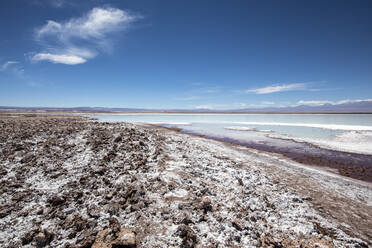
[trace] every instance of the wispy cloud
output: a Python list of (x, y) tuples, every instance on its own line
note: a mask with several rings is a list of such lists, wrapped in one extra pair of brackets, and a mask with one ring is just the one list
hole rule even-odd
[[(173, 97), (173, 100), (182, 101), (190, 101), (204, 99), (209, 99), (217, 97), (217, 95), (221, 92), (223, 88), (222, 86), (210, 85), (206, 85), (202, 83), (193, 83), (190, 85), (195, 86), (188, 90), (187, 90), (180, 96)], [(202, 86), (203, 87), (198, 87), (198, 86)]]
[(215, 109), (215, 107), (211, 105), (199, 105), (195, 106), (195, 109)]
[(5, 71), (9, 72), (18, 76), (22, 76), (24, 72), (24, 70), (23, 68), (18, 61), (8, 61), (4, 63), (3, 63), (0, 68), (0, 71), (5, 72)]
[(40, 87), (43, 85), (41, 83), (33, 81), (28, 81), (27, 84), (28, 86), (33, 87)]
[(358, 99), (354, 100), (346, 99), (344, 100), (337, 101), (323, 100), (308, 100), (310, 101), (302, 100), (298, 101), (296, 105), (304, 105), (317, 106), (321, 106), (326, 104), (337, 105), (349, 103), (367, 102), (372, 102), (372, 99)]
[(261, 104), (264, 105), (273, 105), (276, 103), (272, 101), (262, 101)]
[(237, 107), (242, 109), (247, 107), (247, 104), (245, 103), (235, 103), (239, 106)]
[(8, 61), (4, 63), (1, 65), (0, 63), (0, 72), (8, 73), (14, 76), (23, 82), (27, 85), (31, 87), (39, 87), (43, 85), (39, 82), (34, 81), (30, 76), (25, 73), (25, 70), (21, 62), (15, 61)]
[(324, 100), (311, 100), (309, 101), (302, 100), (298, 101), (296, 105), (305, 105), (320, 106), (326, 104), (330, 104), (334, 103), (332, 101)]
[(9, 67), (13, 65), (18, 64), (18, 62), (16, 61), (8, 61), (6, 62), (2, 65), (0, 70), (3, 71), (5, 71)]
[(45, 60), (49, 61), (53, 63), (60, 63), (69, 65), (73, 65), (85, 63), (87, 61), (85, 58), (74, 55), (64, 54), (59, 54), (41, 53), (37, 53), (33, 58), (34, 61), (38, 61)]
[(74, 2), (73, 2), (69, 0), (30, 0), (29, 3), (36, 6), (45, 7), (62, 8), (62, 7), (74, 5)]
[(204, 87), (199, 89), (201, 93), (209, 94), (213, 94), (218, 93), (224, 88), (220, 86), (211, 86), (209, 87)]
[(198, 109), (203, 109), (218, 110), (222, 110), (237, 109), (241, 109), (246, 107), (247, 106), (245, 103), (241, 103), (223, 104), (210, 104), (206, 103), (208, 104), (196, 105), (198, 106), (193, 106), (193, 108)]
[(110, 49), (111, 47), (111, 35), (116, 32), (128, 30), (131, 24), (140, 18), (140, 16), (132, 14), (126, 11), (115, 8), (94, 8), (80, 18), (73, 18), (64, 22), (59, 22), (50, 20), (43, 26), (37, 29), (35, 33), (38, 42), (45, 47), (44, 51), (35, 54), (30, 58), (34, 61), (40, 61), (44, 60), (49, 62), (73, 65), (84, 63), (89, 59), (94, 58), (100, 51)]
[(185, 97), (175, 97), (174, 100), (181, 101), (188, 101), (197, 100), (201, 98), (202, 97), (196, 96), (187, 96)]
[(49, 1), (51, 5), (52, 6), (56, 8), (60, 8), (62, 7), (66, 4), (66, 0), (49, 0)]
[(246, 90), (243, 92), (247, 93), (264, 94), (271, 94), (271, 93), (287, 91), (303, 90), (307, 89), (307, 84), (305, 83), (295, 83), (293, 84), (287, 84), (275, 85), (271, 85), (266, 87), (253, 89)]

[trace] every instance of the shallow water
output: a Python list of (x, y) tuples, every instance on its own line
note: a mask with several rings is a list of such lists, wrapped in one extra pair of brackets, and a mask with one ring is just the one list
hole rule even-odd
[(254, 140), (260, 141), (271, 142), (278, 139), (289, 139), (297, 141), (310, 143), (325, 148), (341, 151), (365, 154), (372, 154), (372, 114), (139, 114), (98, 114), (92, 116), (102, 121), (117, 122), (117, 121), (150, 123), (172, 127), (177, 127), (186, 132), (204, 135), (223, 137), (231, 139), (236, 139), (242, 142), (246, 142)]
[(141, 114), (95, 114), (89, 116), (105, 122), (118, 122), (149, 123), (167, 127), (175, 127), (186, 133), (202, 135), (207, 137), (242, 145), (264, 151), (279, 153), (298, 162), (305, 164), (330, 168), (345, 176), (372, 182), (372, 114)]

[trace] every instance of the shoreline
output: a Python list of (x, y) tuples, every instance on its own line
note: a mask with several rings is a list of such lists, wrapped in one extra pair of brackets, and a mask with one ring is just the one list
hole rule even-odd
[[(353, 185), (357, 185), (366, 189), (372, 194), (372, 183), (370, 182), (344, 176), (334, 171), (330, 171), (326, 167), (309, 165), (294, 161), (282, 154), (259, 150), (254, 148), (220, 139), (216, 139), (197, 134), (187, 133), (183, 133), (180, 128), (164, 127), (153, 125), (144, 124), (144, 126), (149, 126), (155, 129), (170, 131), (189, 136), (217, 142), (236, 150), (248, 153), (253, 153), (256, 157), (263, 156), (268, 158), (281, 165), (268, 165), (266, 160), (259, 162), (263, 167), (268, 167), (267, 170), (269, 173), (274, 175), (276, 182), (281, 182), (286, 187), (302, 195), (305, 199), (309, 198), (314, 208), (318, 211), (326, 218), (331, 217), (341, 222), (348, 222), (348, 220), (353, 213), (353, 209), (357, 208), (357, 204), (350, 208), (348, 213), (343, 205), (343, 201), (350, 201), (351, 194), (358, 194), (356, 193), (347, 193), (342, 196), (336, 194), (347, 191), (349, 186)], [(335, 195), (331, 184), (336, 182), (341, 184), (343, 189), (337, 189)], [(372, 211), (372, 196), (367, 203), (368, 211)], [(352, 222), (356, 227), (358, 224), (358, 220)], [(368, 236), (372, 241), (372, 231)], [(331, 199), (336, 202), (330, 202), (329, 199)], [(310, 180), (306, 184), (305, 180)], [(349, 233), (353, 235), (354, 231)], [(322, 183), (317, 185), (316, 182)], [(286, 180), (283, 180), (286, 175)], [(330, 210), (334, 211), (331, 214)], [(276, 167), (274, 170), (272, 167)], [(321, 185), (327, 182), (325, 185)], [(340, 207), (344, 209), (338, 209)], [(321, 178), (324, 180), (319, 180)]]
[(105, 111), (101, 112), (97, 111), (71, 111), (37, 110), (32, 110), (26, 111), (22, 110), (18, 111), (13, 109), (10, 110), (0, 109), (0, 113), (3, 114), (11, 113), (22, 114), (66, 114), (105, 114), (112, 115), (119, 114), (117, 115), (134, 114), (207, 114), (205, 115), (212, 114), (234, 114), (238, 115), (245, 114), (274, 114), (272, 115), (281, 114), (292, 114), (297, 115), (295, 114), (303, 115), (310, 114), (312, 115), (333, 114), (337, 115), (342, 114), (372, 114), (372, 112), (227, 112), (170, 112), (164, 112), (160, 111), (160, 112), (155, 111), (151, 112), (131, 111), (125, 112), (109, 112)]
[[(182, 132), (182, 128), (167, 127), (148, 124), (143, 124), (146, 125), (154, 126), (154, 128), (163, 128), (175, 131), (181, 133), (197, 137), (201, 137), (224, 142), (228, 144), (246, 147), (260, 151), (275, 154), (279, 154), (289, 159), (299, 163), (305, 166), (332, 173), (351, 179), (372, 184), (372, 155), (334, 150), (326, 148), (307, 142), (301, 142), (291, 139), (282, 139), (285, 141), (290, 141), (304, 147), (304, 151), (310, 149), (317, 150), (314, 152), (294, 152), (284, 147), (274, 147), (271, 145), (259, 145), (227, 138), (223, 138), (186, 132)], [(366, 160), (371, 161), (366, 164)]]
[(0, 245), (30, 247), (41, 244), (54, 247), (110, 247), (124, 244), (133, 247), (229, 246), (247, 247), (278, 246), (292, 247), (320, 245), (324, 247), (344, 246), (355, 247), (371, 245), (372, 186), (301, 166), (281, 156), (223, 142), (176, 132), (165, 128), (124, 123), (103, 123), (85, 117), (67, 116), (30, 116), (6, 117), (0, 115), (0, 161), (1, 203), (0, 220), (3, 225), (0, 231)]
[[(326, 219), (330, 217), (337, 221), (344, 222), (348, 222), (351, 214), (358, 204), (341, 209), (335, 207), (343, 204), (345, 200), (349, 201), (358, 190), (354, 192), (354, 190), (360, 187), (367, 189), (368, 192), (372, 192), (372, 183), (370, 182), (344, 176), (334, 171), (330, 171), (324, 166), (316, 166), (304, 164), (293, 160), (280, 153), (264, 151), (241, 144), (225, 140), (192, 133), (184, 133), (181, 128), (160, 126), (149, 124), (139, 124), (157, 130), (164, 130), (167, 132), (174, 132), (183, 135), (205, 140), (208, 142), (216, 142), (240, 152), (251, 154), (255, 157), (266, 157), (263, 161), (258, 162), (261, 166), (266, 167), (268, 173), (274, 175), (274, 181), (299, 194), (305, 199), (310, 200), (312, 206)], [(372, 196), (367, 202), (368, 211), (372, 211)], [(348, 191), (348, 187), (354, 184), (356, 188), (350, 192), (345, 194), (343, 193)], [(332, 183), (339, 184), (337, 187), (341, 186), (342, 190), (333, 188)], [(268, 165), (266, 158), (274, 161), (275, 165), (273, 164)], [(352, 231), (345, 229), (351, 235), (355, 234), (356, 229)], [(315, 182), (327, 182), (325, 186), (321, 184), (317, 185)], [(352, 223), (357, 228), (359, 223), (358, 220)], [(372, 232), (366, 236), (370, 241), (372, 237)], [(327, 198), (334, 200), (336, 202), (330, 202)], [(289, 177), (284, 180), (283, 176)], [(337, 190), (335, 195), (333, 190)], [(349, 208), (349, 212), (344, 210)], [(328, 212), (332, 209), (333, 213)], [(279, 162), (279, 165), (275, 164)], [(349, 222), (346, 226), (349, 226)]]

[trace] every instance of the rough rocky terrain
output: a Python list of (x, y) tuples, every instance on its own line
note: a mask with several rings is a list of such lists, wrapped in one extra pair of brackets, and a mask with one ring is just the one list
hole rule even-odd
[(368, 227), (372, 227), (371, 214), (372, 198), (370, 185), (315, 171), (310, 171), (282, 158), (267, 153), (263, 154), (251, 149), (233, 147), (220, 142), (178, 133), (173, 131), (123, 123), (102, 123), (78, 117), (58, 116), (1, 114), (0, 122), (0, 247), (92, 247), (96, 248), (139, 247), (367, 247), (371, 244), (372, 234)]

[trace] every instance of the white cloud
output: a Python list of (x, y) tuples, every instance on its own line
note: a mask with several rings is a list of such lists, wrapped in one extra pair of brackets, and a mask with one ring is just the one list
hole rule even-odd
[(245, 93), (266, 94), (270, 94), (271, 93), (287, 91), (302, 90), (306, 89), (306, 86), (308, 86), (304, 83), (294, 83), (296, 84), (291, 84), (273, 85), (261, 88), (246, 90), (245, 89)]
[(60, 63), (64, 64), (71, 65), (81, 64), (86, 62), (86, 59), (83, 58), (75, 55), (61, 54), (40, 53), (39, 53), (34, 56), (33, 56), (32, 60), (36, 61), (40, 61), (45, 60), (49, 61), (53, 63)]
[(324, 100), (315, 100), (307, 101), (301, 100), (297, 102), (297, 105), (305, 105), (320, 106), (326, 104), (330, 104), (334, 103), (332, 101)]
[(49, 1), (52, 6), (56, 8), (60, 8), (64, 6), (66, 3), (66, 1), (64, 0), (51, 0)]
[(189, 96), (187, 97), (178, 97), (174, 98), (174, 100), (183, 101), (188, 101), (197, 100), (201, 98), (198, 96)]
[(25, 71), (21, 63), (17, 61), (8, 61), (1, 65), (0, 66), (0, 72), (4, 72), (9, 73), (15, 76), (23, 81), (29, 86), (34, 87), (43, 85), (39, 82), (36, 82), (31, 79), (29, 75), (25, 74)]
[(264, 105), (273, 105), (276, 103), (272, 101), (262, 101), (261, 104)]
[(194, 109), (213, 109), (215, 108), (211, 105), (199, 105), (194, 107), (196, 108)]
[(219, 110), (223, 110), (233, 108), (237, 108), (237, 106), (241, 107), (241, 104), (236, 104), (236, 103), (234, 104), (209, 104), (194, 106), (195, 109), (202, 109)]
[(208, 94), (214, 94), (220, 92), (223, 87), (219, 86), (212, 86), (210, 87), (206, 87), (199, 89), (201, 93)]
[(41, 28), (37, 30), (37, 36), (38, 38), (42, 38), (43, 36), (52, 35), (56, 35), (61, 32), (62, 26), (60, 23), (50, 20), (48, 20), (46, 25), (42, 26)]
[(6, 62), (2, 65), (0, 70), (3, 71), (7, 70), (10, 66), (17, 64), (19, 63), (16, 61), (8, 61)]
[(359, 99), (353, 100), (345, 99), (347, 100), (342, 100), (337, 102), (336, 104), (352, 103), (363, 102), (372, 102), (372, 99)]
[(127, 30), (131, 23), (137, 20), (141, 16), (130, 14), (129, 12), (115, 8), (94, 8), (85, 15), (79, 18), (73, 18), (64, 22), (59, 22), (50, 20), (43, 26), (36, 30), (36, 36), (38, 41), (44, 46), (46, 46), (46, 50), (36, 54), (32, 58), (33, 61), (47, 60), (54, 63), (60, 63), (73, 65), (83, 63), (96, 56), (99, 50), (104, 50), (111, 47), (110, 39), (109, 35), (116, 32)]
[(106, 35), (114, 31), (121, 30), (127, 27), (127, 25), (138, 19), (138, 17), (130, 14), (127, 12), (119, 9), (113, 8), (93, 8), (88, 14), (84, 16), (79, 18), (75, 18), (63, 23), (59, 23), (55, 21), (49, 20), (46, 25), (37, 30), (37, 34), (39, 38), (41, 38), (49, 35), (56, 36), (62, 40), (68, 40), (71, 38), (75, 37), (83, 39), (89, 39), (93, 38), (102, 39)]
[(1, 66), (0, 67), (0, 71), (6, 72), (6, 71), (11, 73), (17, 76), (22, 77), (24, 73), (24, 70), (22, 66), (18, 61), (7, 61)]
[(337, 101), (323, 100), (309, 100), (311, 101), (302, 100), (298, 101), (296, 105), (304, 105), (317, 106), (321, 106), (327, 104), (336, 105), (348, 103), (366, 102), (372, 102), (372, 99), (360, 99), (352, 100), (346, 99), (344, 100)]
[(55, 8), (61, 8), (65, 6), (73, 6), (75, 5), (74, 2), (66, 0), (29, 0), (30, 4), (35, 5), (41, 7), (50, 7), (48, 6)]

